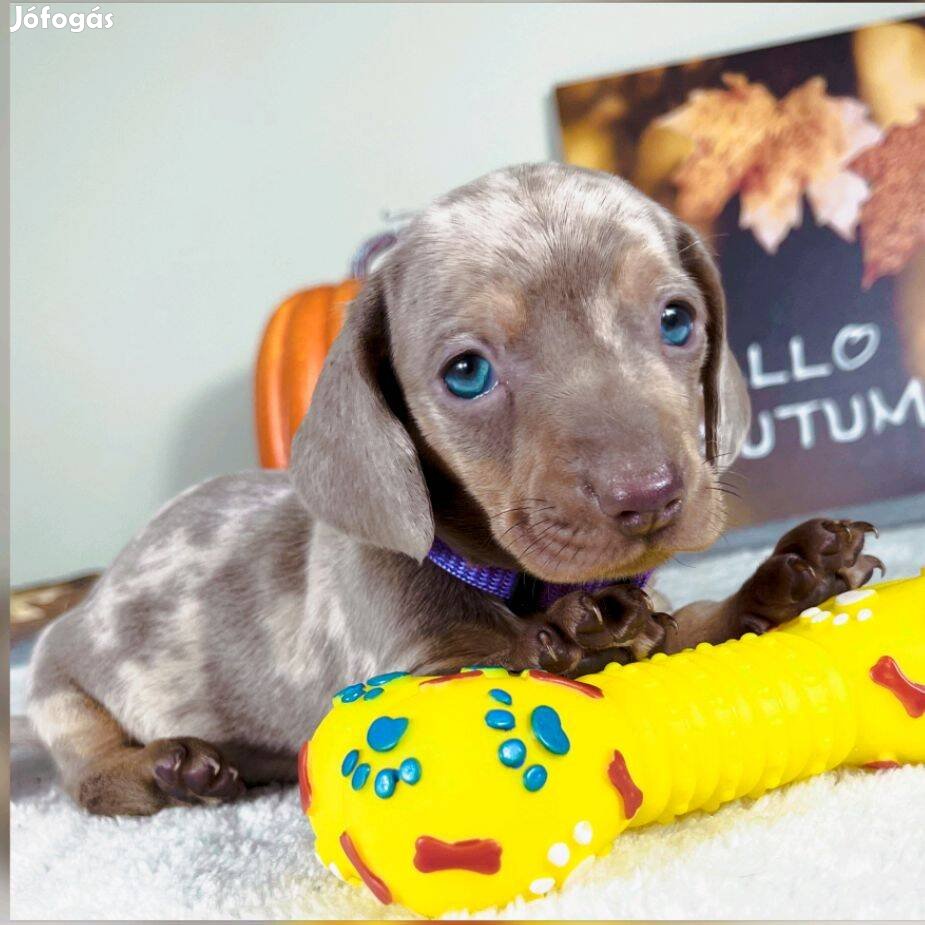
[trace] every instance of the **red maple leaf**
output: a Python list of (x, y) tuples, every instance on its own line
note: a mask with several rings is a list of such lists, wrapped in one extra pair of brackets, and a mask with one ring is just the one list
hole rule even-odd
[(860, 219), (864, 266), (862, 285), (867, 289), (880, 277), (899, 273), (918, 249), (925, 245), (925, 109), (914, 123), (892, 127), (878, 144), (863, 151), (848, 164), (848, 169), (864, 178), (873, 190), (861, 208)]

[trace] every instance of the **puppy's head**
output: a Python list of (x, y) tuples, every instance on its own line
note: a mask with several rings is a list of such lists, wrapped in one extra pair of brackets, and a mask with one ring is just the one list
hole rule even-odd
[(726, 518), (716, 473), (735, 458), (748, 425), (748, 398), (740, 372), (726, 344), (724, 298), (715, 266), (698, 236), (632, 187), (608, 175), (549, 164), (495, 172), (443, 197), (414, 220), (355, 303), (324, 367), (311, 408), (294, 442), (292, 477), (314, 516), (362, 540), (423, 559), (437, 534), (475, 562), (521, 568), (547, 581), (572, 582), (628, 575), (657, 565), (675, 551), (707, 548), (718, 536)]

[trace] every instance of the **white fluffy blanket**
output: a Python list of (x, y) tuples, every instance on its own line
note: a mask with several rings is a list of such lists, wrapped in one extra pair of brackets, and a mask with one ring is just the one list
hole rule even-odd
[[(925, 912), (925, 766), (878, 772), (839, 771), (777, 791), (757, 801), (739, 801), (710, 816), (697, 814), (669, 826), (656, 826), (622, 835), (611, 854), (571, 881), (566, 890), (528, 904), (518, 903), (485, 918), (762, 918), (781, 919), (918, 918)], [(323, 870), (315, 859), (311, 829), (301, 815), (296, 788), (273, 788), (253, 793), (235, 806), (167, 810), (150, 819), (103, 819), (84, 815), (59, 792), (43, 754), (14, 746), (11, 817), (12, 912), (16, 918), (63, 919), (356, 918), (409, 917), (404, 909), (380, 906), (367, 892), (348, 887)], [(675, 566), (664, 570), (658, 585), (677, 602), (729, 593), (765, 551), (753, 550), (712, 558), (692, 569)], [(891, 576), (914, 574), (925, 561), (925, 526), (891, 530), (870, 548), (889, 564)], [(14, 710), (22, 678), (17, 670), (12, 680)]]

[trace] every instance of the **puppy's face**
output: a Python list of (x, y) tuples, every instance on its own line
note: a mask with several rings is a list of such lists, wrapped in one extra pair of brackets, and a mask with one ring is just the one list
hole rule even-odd
[[(569, 582), (629, 574), (653, 567), (675, 551), (705, 548), (716, 539), (724, 523), (723, 495), (701, 447), (702, 388), (716, 308), (679, 250), (691, 244), (659, 210), (628, 186), (583, 173), (541, 170), (538, 174), (502, 175), (438, 204), (420, 218), (404, 244), (390, 308), (394, 365), (427, 458), (436, 475), (445, 470), (477, 504), (494, 544), (524, 569), (546, 580)], [(472, 547), (471, 518), (465, 518), (454, 541)], [(442, 512), (435, 499), (435, 517), (453, 532), (453, 510)]]
[[(550, 165), (500, 171), (451, 194), (420, 215), (405, 232), (375, 283), (382, 326), (367, 329), (366, 354), (377, 337), (388, 342), (370, 368), (381, 389), (384, 363), (394, 387), (385, 397), (417, 455), (432, 507), (430, 528), (474, 561), (518, 567), (548, 581), (573, 582), (632, 574), (655, 566), (676, 551), (706, 548), (719, 536), (725, 517), (715, 466), (705, 457), (701, 428), (706, 414), (708, 451), (732, 459), (747, 425), (747, 395), (725, 342), (722, 295), (712, 262), (693, 233), (628, 185), (609, 176)], [(424, 530), (413, 549), (421, 552)]]

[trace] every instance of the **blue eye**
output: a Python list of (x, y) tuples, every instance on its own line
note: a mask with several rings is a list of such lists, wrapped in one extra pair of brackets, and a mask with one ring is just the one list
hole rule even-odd
[(453, 359), (443, 373), (443, 379), (447, 387), (452, 394), (463, 399), (474, 399), (490, 391), (496, 383), (496, 378), (490, 362), (479, 354), (470, 352), (461, 355)]
[(687, 343), (693, 331), (694, 322), (691, 310), (681, 303), (674, 302), (667, 305), (661, 315), (661, 338), (667, 345), (680, 347)]

